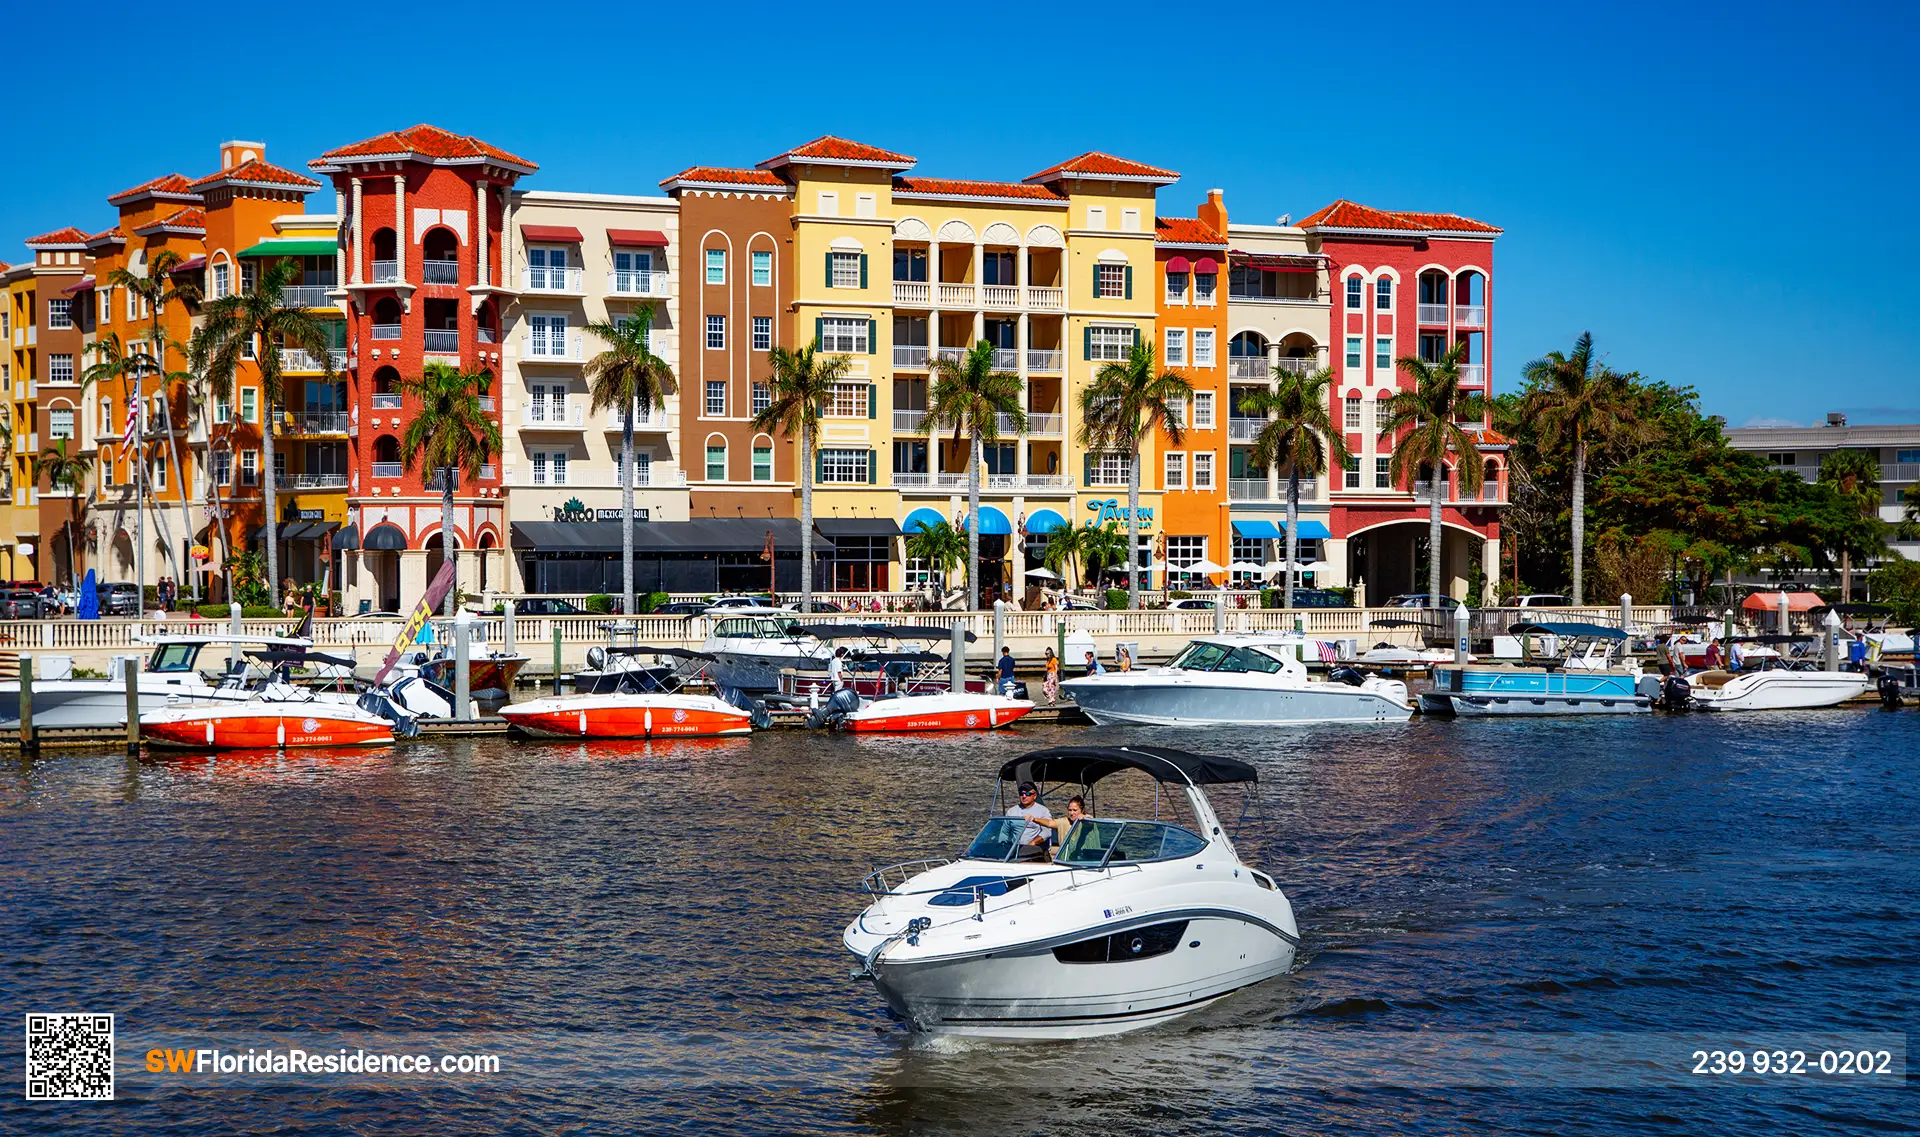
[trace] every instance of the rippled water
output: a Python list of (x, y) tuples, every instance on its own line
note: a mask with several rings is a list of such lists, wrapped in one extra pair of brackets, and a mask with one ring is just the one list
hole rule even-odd
[[(1561, 1088), (1478, 1075), (1483, 1047), (1574, 1031), (1672, 1067), (1670, 1033), (1905, 1031), (1914, 1022), (1920, 975), (1914, 945), (1920, 714), (1847, 711), (1207, 733), (1046, 728), (975, 738), (862, 739), (781, 733), (734, 741), (592, 747), (481, 741), (405, 745), (387, 754), (156, 760), (65, 753), (0, 766), (0, 1020), (31, 1010), (113, 1010), (126, 1047), (144, 1040), (410, 1038), (500, 1046), (521, 1062), (496, 1078), (371, 1087), (314, 1080), (238, 1088), (127, 1077), (115, 1106), (28, 1105), (0, 1090), (0, 1131), (177, 1133), (650, 1132), (1200, 1133), (1226, 1131), (1634, 1132), (1911, 1130), (1905, 1089), (1822, 1083)], [(1095, 739), (1144, 739), (1247, 757), (1262, 770), (1261, 798), (1239, 835), (1242, 856), (1276, 875), (1294, 902), (1305, 943), (1296, 972), (1158, 1030), (1085, 1043), (941, 1045), (911, 1038), (849, 969), (838, 933), (860, 904), (852, 886), (873, 863), (954, 852), (980, 823), (1000, 761), (1040, 745)], [(0, 1086), (19, 1086), (19, 1051), (0, 1046)]]

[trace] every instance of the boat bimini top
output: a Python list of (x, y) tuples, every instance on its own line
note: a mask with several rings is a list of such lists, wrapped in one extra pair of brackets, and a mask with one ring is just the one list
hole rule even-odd
[(1039, 750), (1004, 763), (999, 774), (1001, 781), (1089, 785), (1126, 769), (1142, 770), (1160, 783), (1189, 786), (1258, 782), (1257, 768), (1233, 758), (1205, 755), (1164, 747), (1090, 747), (1070, 746)]
[(1548, 634), (1559, 637), (1621, 641), (1628, 639), (1628, 634), (1620, 628), (1587, 622), (1524, 622), (1511, 625), (1508, 629), (1509, 635)]

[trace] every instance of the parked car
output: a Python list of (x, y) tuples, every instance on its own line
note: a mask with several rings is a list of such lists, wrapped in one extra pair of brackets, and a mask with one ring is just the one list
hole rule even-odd
[(527, 597), (517, 601), (515, 605), (515, 614), (525, 616), (571, 616), (592, 614), (564, 599), (545, 597)]
[(37, 619), (42, 616), (42, 605), (39, 593), (33, 589), (13, 588), (0, 591), (0, 619), (14, 620)]
[(1438, 605), (1429, 603), (1429, 594), (1423, 593), (1395, 595), (1387, 601), (1386, 606), (1392, 608), (1411, 608), (1416, 609), (1434, 607), (1449, 609), (1464, 607), (1463, 602), (1451, 597), (1440, 597)]
[(707, 612), (712, 606), (704, 602), (696, 601), (673, 601), (654, 608), (653, 615), (675, 615), (688, 616), (697, 615)]
[[(840, 613), (848, 610), (843, 607), (830, 601), (815, 599), (803, 610), (813, 613)], [(796, 603), (795, 608), (800, 611), (801, 606)]]
[(1522, 608), (1560, 608), (1573, 606), (1573, 602), (1570, 596), (1559, 594), (1531, 594), (1519, 597), (1516, 606)]
[(707, 606), (708, 609), (762, 608), (776, 606), (770, 597), (764, 596), (728, 595), (714, 598)]
[(129, 582), (99, 582), (96, 587), (100, 615), (105, 616), (121, 616), (134, 617), (142, 614), (142, 591), (139, 586)]

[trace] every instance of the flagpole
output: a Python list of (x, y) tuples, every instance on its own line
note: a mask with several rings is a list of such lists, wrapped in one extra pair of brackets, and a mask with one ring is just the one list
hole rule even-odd
[(134, 505), (136, 514), (136, 581), (139, 615), (144, 618), (146, 612), (144, 596), (145, 585), (144, 505), (146, 489), (144, 439), (145, 408), (143, 390), (144, 368), (135, 371), (134, 405), (131, 410), (134, 421), (135, 437), (136, 496)]

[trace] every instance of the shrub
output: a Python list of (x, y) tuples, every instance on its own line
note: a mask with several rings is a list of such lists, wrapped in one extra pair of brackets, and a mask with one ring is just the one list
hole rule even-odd
[(1194, 594), (1190, 591), (1186, 590), (1172, 590), (1167, 593), (1167, 600), (1179, 600), (1192, 598)]
[(290, 619), (282, 609), (271, 605), (244, 606), (242, 613), (243, 619), (255, 620), (260, 619)]
[(670, 602), (670, 596), (667, 592), (655, 591), (638, 598), (636, 602), (639, 613), (652, 613), (662, 606)]
[(614, 609), (614, 601), (612, 597), (605, 594), (594, 594), (585, 599), (583, 606), (588, 612), (596, 614), (611, 614)]
[(1127, 608), (1129, 595), (1126, 589), (1108, 589), (1105, 594), (1106, 606), (1109, 610), (1123, 610)]
[(1284, 590), (1268, 588), (1263, 588), (1261, 592), (1261, 608), (1266, 609), (1277, 609), (1284, 607), (1285, 597)]
[(201, 618), (212, 619), (223, 619), (228, 618), (230, 611), (227, 605), (213, 604), (199, 605), (195, 610)]

